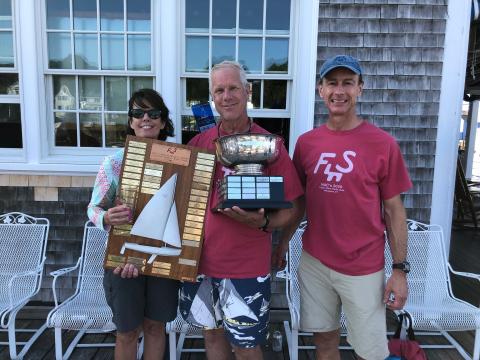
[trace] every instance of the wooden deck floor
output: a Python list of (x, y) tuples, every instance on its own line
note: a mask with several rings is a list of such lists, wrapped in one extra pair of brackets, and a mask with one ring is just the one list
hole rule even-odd
[[(480, 252), (480, 230), (467, 229), (453, 230), (450, 257), (451, 263), (455, 270), (480, 273), (480, 263), (478, 259)], [(54, 334), (52, 329), (47, 329), (44, 333), (35, 343), (26, 355), (24, 359), (43, 360), (55, 359)], [(480, 302), (480, 284), (473, 281), (453, 277), (453, 288), (455, 295), (477, 306)], [(102, 360), (113, 359), (113, 348), (82, 348), (74, 351), (70, 359), (75, 360)], [(455, 350), (446, 349), (442, 350), (435, 350), (427, 349), (426, 353), (429, 360), (455, 360), (462, 358)], [(468, 332), (455, 332), (450, 334), (469, 352), (473, 351), (474, 335), (473, 330)], [(289, 358), (284, 335), (284, 344), (282, 352), (273, 352), (269, 344), (264, 347), (264, 355), (265, 359), (285, 360)], [(83, 341), (99, 343), (115, 342), (114, 334), (105, 334), (103, 335), (87, 335)], [(272, 317), (272, 331), (277, 329), (283, 331), (281, 320), (285, 316), (285, 312), (273, 312)], [(436, 337), (419, 337), (421, 344), (444, 344), (443, 339)], [(205, 359), (205, 353), (188, 353), (182, 355), (182, 359), (189, 360)], [(42, 324), (42, 320), (30, 319), (19, 320), (24, 327), (34, 327)], [(299, 351), (299, 360), (315, 359), (313, 350)], [(354, 360), (353, 351), (341, 350), (341, 360)], [(0, 360), (9, 359), (8, 347), (0, 345)], [(185, 347), (197, 346), (202, 345), (201, 340), (186, 340)], [(65, 343), (75, 336), (74, 332), (65, 331), (63, 337)], [(0, 333), (0, 341), (5, 341), (7, 337), (5, 333)], [(309, 344), (309, 339), (300, 339), (300, 344)], [(389, 327), (392, 331), (392, 320)], [(22, 340), (22, 334), (17, 337)]]

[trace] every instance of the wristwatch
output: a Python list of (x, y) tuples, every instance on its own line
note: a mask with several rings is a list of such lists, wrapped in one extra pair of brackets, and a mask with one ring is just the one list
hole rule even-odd
[(392, 269), (398, 269), (402, 270), (406, 274), (410, 272), (410, 264), (408, 261), (404, 261), (400, 263), (393, 263), (392, 265)]

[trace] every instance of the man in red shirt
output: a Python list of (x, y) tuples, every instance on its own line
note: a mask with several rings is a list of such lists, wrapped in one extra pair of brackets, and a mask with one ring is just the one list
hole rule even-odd
[[(199, 267), (199, 276), (196, 283), (184, 282), (180, 295), (180, 312), (187, 321), (204, 329), (205, 345), (208, 359), (229, 359), (232, 355), (232, 345), (236, 359), (262, 359), (262, 354), (260, 345), (265, 342), (268, 329), (270, 290), (271, 230), (284, 226), (291, 221), (303, 215), (302, 195), (303, 191), (294, 166), (286, 150), (282, 145), (278, 161), (266, 167), (266, 175), (280, 175), (284, 177), (285, 199), (294, 203), (292, 208), (266, 212), (263, 208), (256, 211), (246, 211), (235, 206), (231, 208), (216, 211), (212, 209), (218, 203), (218, 194), (215, 190), (211, 192), (208, 205), (212, 210), (207, 212), (205, 220), (205, 235)], [(243, 68), (237, 62), (226, 61), (212, 67), (210, 78), (210, 90), (217, 112), (221, 115), (218, 125), (198, 135), (190, 141), (189, 145), (212, 150), (216, 147), (213, 141), (220, 136), (243, 133), (268, 133), (247, 116), (247, 103), (250, 90)], [(214, 178), (214, 185), (232, 171), (217, 161)]]
[[(325, 124), (300, 136), (296, 145), (293, 160), (305, 190), (307, 222), (307, 228), (303, 237), (303, 251), (298, 271), (301, 300), (301, 329), (314, 333), (317, 359), (340, 359), (338, 348), (339, 343), (340, 311), (342, 307), (347, 317), (348, 340), (360, 359), (383, 360), (389, 355), (386, 335), (385, 304), (392, 309), (400, 309), (404, 306), (408, 293), (406, 275), (410, 267), (406, 261), (407, 235), (405, 210), (400, 195), (412, 186), (399, 148), (395, 140), (387, 133), (357, 116), (356, 111), (356, 102), (363, 90), (362, 70), (357, 60), (351, 56), (341, 55), (328, 59), (321, 68), (318, 91), (328, 110), (328, 118)], [(384, 230), (386, 228), (394, 262), (394, 269), (388, 282), (384, 285)], [(279, 266), (288, 246), (288, 240), (295, 229), (294, 223), (284, 233), (273, 259), (273, 264)]]

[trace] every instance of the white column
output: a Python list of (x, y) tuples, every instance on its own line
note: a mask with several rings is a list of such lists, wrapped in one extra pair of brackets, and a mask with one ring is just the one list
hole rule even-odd
[(462, 101), (463, 97), (466, 68), (471, 9), (471, 0), (449, 0), (448, 5), (448, 13), (446, 27), (444, 55), (439, 112), (432, 197), (432, 204), (430, 222), (442, 226), (444, 231), (447, 255), (450, 247), (450, 238), (452, 219), (458, 139), (458, 131), (460, 123)]
[(294, 57), (294, 73), (292, 93), (290, 135), (290, 143), (289, 145), (290, 153), (293, 154), (294, 147), (299, 136), (305, 132), (313, 128), (314, 120), (315, 92), (317, 52), (318, 22), (319, 0), (312, 1), (298, 1), (297, 4), (295, 20), (296, 27), (295, 46), (293, 50)]
[(181, 32), (180, 25), (180, 1), (172, 0), (160, 0), (152, 16), (159, 21), (155, 21), (156, 44), (154, 46), (156, 58), (156, 63), (157, 87), (170, 111), (170, 116), (173, 122), (175, 129), (176, 140), (179, 142), (181, 138), (181, 118), (179, 94), (180, 82), (180, 66), (181, 62), (180, 55), (180, 36)]
[(479, 111), (480, 109), (478, 100), (472, 102), (470, 109), (470, 115), (469, 113), (470, 120), (469, 124), (470, 128), (469, 130), (468, 149), (466, 149), (467, 156), (465, 174), (467, 179), (472, 179), (472, 173), (474, 157), (475, 150), (476, 144), (476, 135), (479, 117)]
[(20, 89), (22, 108), (23, 127), (24, 131), (23, 145), (25, 149), (27, 163), (34, 164), (38, 164), (42, 156), (42, 141), (48, 141), (40, 137), (42, 116), (40, 100), (44, 91), (39, 80), (42, 73), (42, 53), (37, 41), (38, 37), (38, 31), (41, 27), (40, 20), (38, 14), (38, 8), (35, 0), (22, 0), (14, 2), (17, 17), (16, 30), (18, 49), (17, 55), (20, 78)]

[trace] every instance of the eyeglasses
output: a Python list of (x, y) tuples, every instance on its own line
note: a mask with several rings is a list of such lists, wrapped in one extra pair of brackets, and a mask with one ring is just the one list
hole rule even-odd
[(161, 116), (161, 110), (154, 109), (145, 111), (146, 110), (138, 109), (130, 109), (128, 113), (129, 116), (135, 118), (139, 119), (143, 118), (145, 113), (147, 113), (150, 119), (159, 119)]

